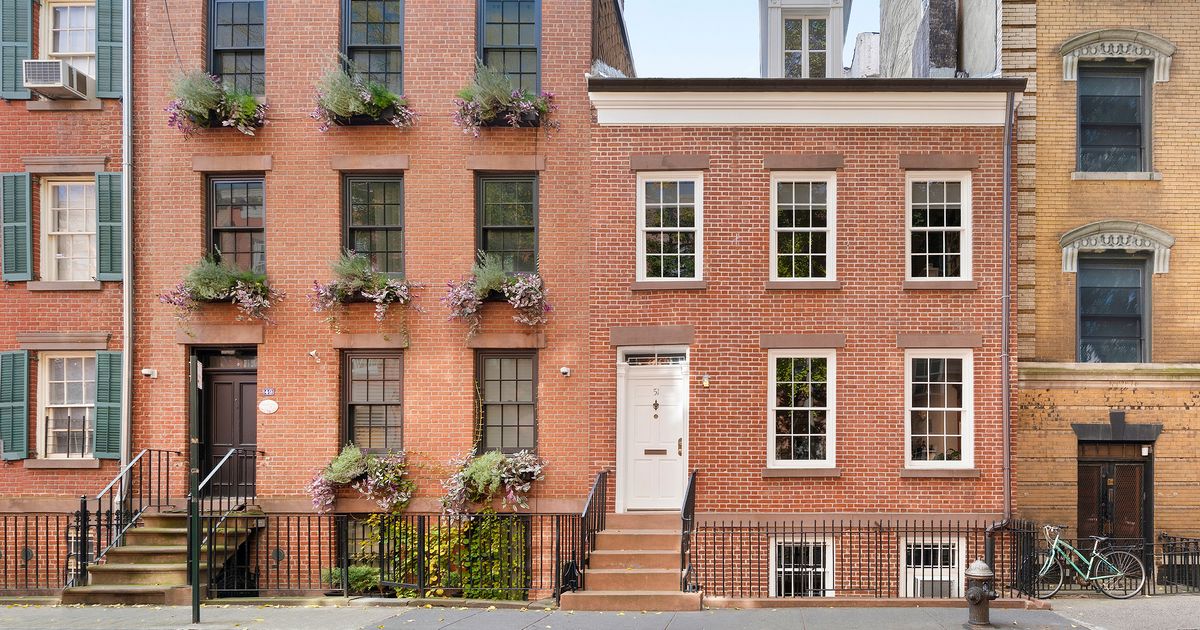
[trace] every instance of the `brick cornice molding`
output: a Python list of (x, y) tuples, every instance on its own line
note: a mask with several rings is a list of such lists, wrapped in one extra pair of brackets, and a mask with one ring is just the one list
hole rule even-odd
[(669, 325), (665, 326), (610, 327), (610, 346), (669, 345), (689, 345), (693, 343), (695, 334), (694, 325)]
[(706, 154), (688, 154), (677, 153), (673, 154), (634, 154), (630, 156), (630, 171), (684, 171), (707, 170), (710, 166), (710, 156)]
[(1059, 240), (1059, 244), (1062, 249), (1062, 271), (1069, 273), (1077, 272), (1079, 252), (1100, 252), (1108, 250), (1135, 251), (1146, 251), (1152, 254), (1154, 273), (1160, 274), (1169, 272), (1170, 253), (1176, 239), (1164, 230), (1145, 223), (1123, 220), (1105, 220), (1087, 224), (1066, 232)]
[(96, 173), (105, 171), (109, 158), (108, 156), (100, 155), (98, 156), (25, 156), (21, 158), (25, 168), (25, 172), (33, 174), (57, 174)]
[(1076, 81), (1078, 74), (1078, 64), (1080, 60), (1091, 61), (1115, 58), (1126, 59), (1145, 59), (1153, 62), (1155, 82), (1169, 82), (1170, 65), (1177, 47), (1167, 40), (1151, 33), (1134, 29), (1115, 28), (1091, 31), (1074, 37), (1062, 44), (1058, 52), (1063, 59), (1063, 80), (1068, 81)]
[(265, 325), (257, 324), (189, 324), (186, 328), (182, 327), (176, 329), (175, 338), (176, 343), (182, 345), (259, 345), (263, 343)]
[(897, 333), (897, 346), (903, 348), (976, 348), (982, 346), (983, 341), (982, 334), (975, 332), (967, 333), (948, 333), (936, 334), (914, 333)]
[(900, 168), (907, 170), (969, 170), (978, 168), (979, 164), (978, 156), (973, 154), (937, 153), (917, 154), (908, 153), (899, 155)]
[(546, 155), (477, 155), (466, 157), (466, 170), (503, 172), (510, 171), (542, 171), (546, 169)]
[(272, 167), (272, 155), (226, 155), (224, 156), (194, 156), (192, 160), (192, 170), (198, 172), (221, 173), (254, 172), (270, 171)]
[(98, 331), (96, 332), (41, 332), (19, 333), (15, 337), (19, 347), (24, 350), (106, 350), (111, 336), (109, 332)]

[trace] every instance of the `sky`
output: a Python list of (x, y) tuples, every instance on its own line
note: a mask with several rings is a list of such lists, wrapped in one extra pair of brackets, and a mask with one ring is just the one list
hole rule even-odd
[[(625, 16), (638, 77), (753, 77), (759, 75), (759, 59), (758, 0), (625, 0)], [(878, 31), (879, 13), (879, 0), (854, 0), (843, 55), (844, 65), (850, 66), (856, 35), (861, 32)]]

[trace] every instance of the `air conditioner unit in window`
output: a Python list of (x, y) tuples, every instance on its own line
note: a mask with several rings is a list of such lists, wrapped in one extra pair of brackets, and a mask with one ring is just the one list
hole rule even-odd
[(48, 99), (86, 99), (88, 90), (88, 77), (65, 61), (56, 60), (24, 59), (24, 87)]

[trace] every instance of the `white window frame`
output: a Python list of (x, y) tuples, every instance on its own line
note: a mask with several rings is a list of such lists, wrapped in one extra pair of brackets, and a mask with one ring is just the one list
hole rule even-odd
[[(836, 467), (836, 390), (837, 370), (835, 349), (777, 349), (768, 351), (767, 416), (767, 468), (788, 469), (827, 469)], [(826, 458), (822, 460), (780, 460), (776, 459), (775, 441), (776, 435), (775, 420), (776, 384), (775, 364), (777, 358), (823, 358), (827, 360), (827, 376)]]
[[(40, 233), (40, 277), (43, 282), (91, 282), (97, 279), (98, 269), (97, 265), (98, 239), (97, 214), (99, 210), (95, 178), (79, 177), (51, 177), (42, 179), (40, 189), (41, 224)], [(50, 228), (53, 224), (52, 217), (53, 208), (51, 190), (54, 186), (68, 184), (92, 184), (92, 212), (90, 232), (84, 233), (64, 233), (76, 235), (91, 234), (90, 273), (89, 277), (82, 279), (64, 280), (59, 278), (55, 255), (57, 251), (50, 246), (51, 241)]]
[[(909, 598), (918, 597), (919, 593), (914, 584), (914, 578), (926, 577), (932, 580), (952, 578), (952, 598), (962, 597), (965, 590), (965, 562), (967, 551), (965, 537), (957, 536), (924, 535), (917, 533), (900, 537), (899, 550), (900, 558), (899, 567), (900, 573), (898, 577), (901, 585), (901, 596)], [(942, 545), (951, 544), (955, 546), (955, 563), (948, 569), (953, 575), (940, 575), (943, 568), (939, 567), (926, 569), (909, 567), (907, 549), (908, 545)]]
[[(910, 349), (905, 352), (904, 381), (904, 446), (905, 467), (911, 469), (974, 469), (974, 445), (975, 437), (974, 416), (975, 406), (974, 351), (970, 349), (942, 349)], [(961, 359), (963, 363), (963, 394), (961, 418), (961, 432), (962, 457), (959, 461), (941, 460), (913, 460), (911, 447), (912, 433), (912, 418), (913, 360), (919, 358)]]
[[(704, 280), (703, 255), (703, 217), (704, 195), (704, 173), (700, 171), (649, 171), (637, 173), (637, 186), (636, 281), (641, 282), (692, 282)], [(669, 278), (647, 277), (646, 258), (646, 207), (645, 184), (652, 182), (682, 182), (691, 180), (695, 185), (695, 227), (692, 231), (695, 235), (695, 268), (697, 274), (693, 277)]]
[[(770, 187), (770, 206), (771, 220), (769, 276), (771, 281), (794, 283), (801, 286), (806, 283), (833, 281), (837, 280), (836, 262), (837, 254), (836, 222), (837, 208), (836, 172), (777, 171), (772, 173)], [(806, 278), (781, 278), (778, 274), (778, 235), (780, 231), (817, 233), (823, 230), (813, 229), (780, 228), (778, 224), (778, 186), (782, 183), (825, 183), (827, 187), (827, 200), (826, 204), (827, 226), (823, 231), (826, 235), (826, 276)]]
[(49, 376), (51, 360), (76, 358), (97, 360), (95, 352), (38, 352), (37, 357), (37, 442), (35, 450), (39, 459), (70, 459), (74, 461), (95, 459), (95, 436), (96, 404), (95, 397), (90, 404), (70, 405), (60, 405), (74, 407), (91, 407), (91, 435), (85, 438), (89, 447), (83, 456), (70, 457), (66, 454), (48, 454), (45, 447), (48, 428), (49, 388), (50, 380)]
[[(95, 79), (97, 58), (98, 14), (95, 0), (43, 0), (41, 7), (39, 35), (41, 44), (39, 54), (41, 59), (60, 59), (70, 64), (69, 60), (73, 58), (92, 57), (90, 65), (93, 69), (92, 74), (84, 73), (89, 79), (89, 86)], [(66, 7), (93, 7), (93, 20), (92, 29), (93, 33), (92, 46), (90, 55), (83, 53), (58, 53), (53, 51), (54, 15), (54, 9)]]
[(798, 52), (786, 48), (786, 22), (790, 20), (803, 20), (804, 37), (802, 55), (802, 76), (792, 78), (811, 78), (809, 60), (811, 52), (810, 47), (810, 22), (815, 19), (826, 21), (826, 48), (818, 52), (824, 52), (826, 56), (825, 76), (820, 78), (832, 78), (832, 54), (830, 50), (832, 36), (831, 31), (834, 26), (829, 11), (783, 11), (780, 27), (780, 47), (778, 55), (781, 71), (781, 77), (786, 77), (786, 57), (788, 52)]
[[(829, 536), (808, 536), (786, 535), (784, 536), (770, 536), (769, 541), (769, 596), (793, 598), (806, 597), (836, 597), (836, 586), (834, 580), (836, 574), (835, 567), (834, 538)], [(824, 558), (823, 571), (826, 588), (822, 595), (814, 596), (797, 596), (793, 595), (783, 596), (779, 594), (777, 586), (779, 562), (777, 553), (779, 544), (808, 545), (822, 545)]]
[[(972, 177), (970, 171), (909, 171), (906, 176), (905, 191), (905, 272), (907, 281), (926, 282), (931, 283), (969, 281), (973, 279), (972, 263), (973, 255), (973, 210)], [(960, 242), (962, 247), (961, 272), (959, 276), (951, 277), (914, 277), (912, 266), (913, 207), (912, 188), (915, 182), (957, 182), (961, 184), (961, 213), (962, 222)]]

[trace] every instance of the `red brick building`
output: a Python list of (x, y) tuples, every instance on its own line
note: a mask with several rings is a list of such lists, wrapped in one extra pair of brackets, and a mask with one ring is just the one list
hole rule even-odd
[[(732, 525), (744, 535), (713, 547), (735, 548), (733, 564), (755, 576), (737, 587), (762, 595), (846, 592), (850, 571), (832, 569), (855, 533), (820, 521), (842, 518), (899, 523), (888, 530), (900, 565), (883, 578), (893, 596), (912, 596), (917, 588), (901, 572), (918, 572), (918, 558), (946, 567), (935, 575), (957, 593), (968, 554), (981, 555), (979, 532), (957, 535), (914, 524), (922, 519), (985, 523), (1006, 515), (1006, 438), (1004, 356), (1013, 346), (1011, 318), (1004, 318), (1005, 197), (1008, 97), (1022, 86), (1007, 80), (592, 79), (590, 89), (598, 123), (592, 138), (593, 188), (590, 347), (590, 451), (594, 466), (614, 469), (616, 511), (675, 509), (684, 502), (689, 473), (696, 470), (695, 507), (699, 523)], [(767, 573), (802, 568), (811, 576), (803, 586)], [(787, 543), (786, 527), (809, 537), (809, 543)], [(777, 537), (754, 524), (784, 523)]]

